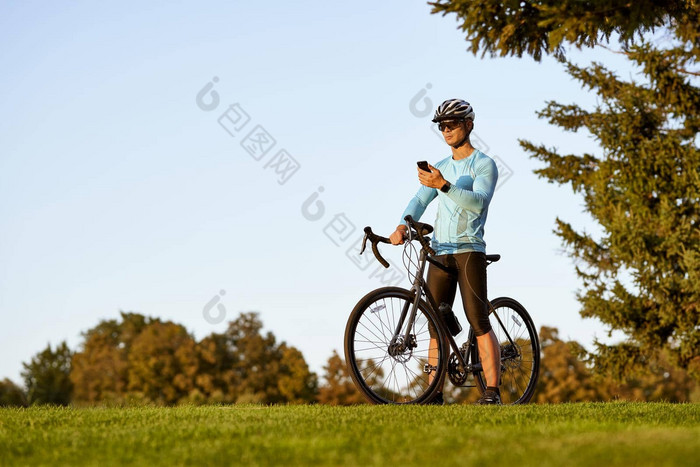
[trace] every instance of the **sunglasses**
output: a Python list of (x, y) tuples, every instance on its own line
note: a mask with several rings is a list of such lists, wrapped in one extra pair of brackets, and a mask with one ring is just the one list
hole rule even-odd
[(438, 124), (438, 129), (443, 133), (446, 129), (453, 130), (459, 127), (463, 122), (464, 121), (443, 121)]

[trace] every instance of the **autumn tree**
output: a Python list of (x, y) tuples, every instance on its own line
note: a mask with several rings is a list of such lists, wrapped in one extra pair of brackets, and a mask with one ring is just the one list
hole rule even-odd
[(28, 405), (26, 395), (22, 389), (7, 378), (6, 378), (0, 382), (0, 407), (25, 407)]
[(193, 402), (199, 397), (207, 401), (222, 403), (232, 403), (236, 401), (238, 380), (234, 365), (238, 357), (232, 353), (228, 344), (228, 337), (222, 333), (213, 333), (204, 338), (198, 343), (196, 348), (199, 365), (199, 370), (195, 378), (195, 388), (191, 395)]
[(24, 369), (22, 373), (27, 391), (27, 399), (30, 404), (45, 404), (68, 405), (71, 400), (73, 385), (70, 380), (71, 363), (72, 353), (65, 341), (52, 350), (50, 343), (43, 351), (36, 354), (29, 363), (23, 363)]
[[(598, 343), (595, 354), (596, 369), (629, 378), (635, 369), (646, 370), (659, 352), (667, 352), (682, 368), (694, 368), (700, 378), (700, 155), (697, 136), (700, 125), (700, 90), (698, 86), (700, 47), (700, 5), (693, 1), (589, 2), (517, 1), (519, 2), (453, 1), (434, 2), (434, 13), (456, 13), (473, 51), (498, 55), (530, 55), (538, 61), (544, 53), (555, 53), (563, 62), (569, 74), (597, 96), (599, 102), (590, 109), (574, 103), (549, 102), (539, 116), (567, 131), (589, 133), (599, 145), (597, 153), (561, 154), (557, 148), (521, 141), (522, 148), (546, 165), (535, 173), (552, 183), (567, 185), (583, 197), (586, 211), (600, 224), (604, 233), (597, 237), (575, 228), (563, 218), (556, 219), (556, 232), (577, 262), (576, 271), (584, 287), (578, 295), (583, 317), (597, 318), (613, 330), (622, 330), (628, 339), (614, 346)], [(641, 78), (623, 80), (601, 63), (581, 67), (563, 59), (564, 45), (591, 46), (608, 41), (614, 35), (631, 67), (638, 71)], [(663, 26), (671, 38), (662, 48), (648, 41), (649, 32)]]
[(674, 365), (668, 351), (661, 351), (649, 360), (647, 370), (628, 378), (623, 382), (611, 377), (604, 378), (603, 389), (606, 400), (653, 401), (676, 402), (700, 402), (700, 388), (695, 380), (684, 370)]
[(142, 394), (148, 399), (155, 402), (167, 404), (174, 404), (188, 396), (194, 385), (195, 378), (198, 372), (198, 363), (195, 348), (196, 342), (183, 326), (170, 322), (164, 322), (156, 321), (149, 324), (143, 329), (133, 341), (128, 356), (128, 390)]
[(74, 357), (71, 379), (75, 386), (75, 400), (79, 403), (125, 403), (132, 399), (170, 405), (178, 403), (240, 402), (281, 403), (301, 403), (315, 401), (317, 389), (316, 375), (310, 371), (300, 351), (284, 342), (278, 343), (272, 333), (261, 334), (262, 323), (256, 313), (245, 313), (231, 323), (225, 333), (213, 333), (197, 343), (182, 325), (146, 317), (139, 314), (121, 312), (121, 320), (106, 320), (84, 333), (80, 351)]
[(261, 333), (263, 325), (257, 312), (242, 313), (236, 320), (231, 322), (225, 334), (233, 363), (232, 367), (236, 383), (235, 394), (237, 402), (276, 403), (297, 403), (314, 401), (317, 390), (317, 379), (315, 374), (310, 372), (301, 352), (283, 342), (277, 345), (275, 336), (271, 332)]
[(298, 349), (283, 342), (279, 346), (279, 350), (281, 362), (280, 369), (280, 374), (278, 380), (278, 386), (280, 395), (286, 403), (298, 404), (315, 402), (318, 394), (318, 382), (316, 374), (310, 371), (302, 353)]
[(90, 403), (106, 401), (117, 401), (123, 399), (128, 390), (128, 356), (133, 342), (142, 331), (155, 320), (136, 313), (120, 312), (120, 320), (105, 320), (82, 334), (84, 340), (79, 351), (73, 356), (73, 366), (70, 377), (74, 387), (74, 396), (76, 401)]
[(336, 405), (349, 405), (362, 404), (367, 403), (365, 399), (356, 388), (351, 378), (345, 362), (334, 349), (324, 368), (323, 378), (326, 382), (319, 389), (319, 395), (318, 399), (321, 404)]
[(600, 383), (596, 384), (591, 369), (586, 366), (585, 349), (578, 343), (574, 341), (562, 341), (559, 337), (557, 328), (543, 326), (539, 333), (542, 352), (540, 367), (540, 375), (532, 402), (547, 403), (577, 402), (586, 401), (600, 401), (605, 399), (606, 395)]
[(699, 388), (687, 372), (673, 365), (665, 352), (658, 353), (654, 360), (650, 362), (647, 371), (621, 382), (610, 375), (602, 375), (593, 371), (587, 352), (577, 341), (562, 341), (556, 328), (543, 326), (539, 332), (542, 352), (539, 378), (533, 401), (539, 403), (551, 403), (618, 400), (646, 401), (695, 402), (700, 398)]

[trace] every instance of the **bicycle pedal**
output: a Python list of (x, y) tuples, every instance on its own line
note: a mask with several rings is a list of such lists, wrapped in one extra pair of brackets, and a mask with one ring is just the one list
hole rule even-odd
[(423, 369), (424, 373), (429, 374), (430, 374), (434, 371), (437, 371), (437, 367), (429, 364), (425, 364)]

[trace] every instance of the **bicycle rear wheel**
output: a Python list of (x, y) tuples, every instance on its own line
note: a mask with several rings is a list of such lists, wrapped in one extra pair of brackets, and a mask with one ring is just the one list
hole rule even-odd
[[(502, 404), (523, 404), (529, 402), (533, 395), (539, 374), (540, 352), (540, 345), (536, 329), (532, 320), (528, 313), (522, 305), (514, 299), (505, 297), (500, 297), (490, 302), (494, 310), (490, 315), (491, 326), (500, 345), (501, 355), (501, 380), (500, 389)], [(486, 382), (483, 371), (479, 371), (475, 376), (476, 383), (482, 394), (486, 387)], [(472, 361), (479, 361), (478, 346), (474, 346)]]
[(415, 295), (406, 289), (394, 287), (384, 287), (371, 292), (361, 299), (351, 313), (345, 330), (345, 357), (352, 379), (368, 401), (377, 404), (416, 404), (428, 402), (437, 390), (437, 386), (446, 364), (446, 353), (442, 329), (428, 310), (428, 305), (421, 300), (412, 326), (409, 331), (409, 338), (405, 339), (411, 308)]

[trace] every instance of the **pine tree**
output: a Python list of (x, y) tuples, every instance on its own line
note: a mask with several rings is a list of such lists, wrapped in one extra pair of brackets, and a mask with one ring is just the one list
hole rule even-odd
[[(523, 148), (546, 165), (535, 173), (553, 183), (568, 184), (584, 198), (585, 210), (599, 223), (603, 233), (599, 238), (575, 229), (564, 219), (556, 218), (556, 232), (577, 262), (576, 270), (584, 289), (578, 294), (582, 316), (598, 318), (612, 330), (622, 330), (629, 339), (615, 346), (598, 343), (594, 359), (597, 369), (625, 377), (631, 370), (648, 366), (662, 352), (668, 352), (679, 366), (693, 370), (700, 379), (700, 158), (697, 133), (700, 126), (700, 90), (698, 86), (700, 51), (700, 4), (695, 1), (611, 1), (561, 2), (553, 0), (525, 1), (443, 0), (432, 3), (434, 13), (456, 13), (473, 53), (540, 57), (552, 53), (561, 60), (570, 75), (599, 96), (594, 109), (585, 109), (576, 104), (549, 103), (539, 116), (567, 131), (589, 131), (601, 148), (596, 154), (559, 154), (557, 149), (522, 141)], [(624, 81), (599, 62), (583, 68), (564, 59), (565, 45), (591, 47), (617, 39), (631, 64), (639, 69), (642, 79)], [(654, 47), (647, 38), (661, 27), (668, 33), (670, 46)]]
[(552, 101), (538, 115), (568, 131), (587, 130), (601, 146), (600, 154), (561, 155), (554, 149), (521, 141), (523, 147), (547, 166), (536, 171), (539, 176), (560, 184), (570, 184), (574, 191), (583, 195), (586, 210), (604, 229), (601, 239), (577, 230), (558, 217), (556, 234), (562, 238), (571, 255), (580, 262), (576, 269), (585, 289), (579, 295), (582, 316), (598, 318), (612, 329), (623, 330), (630, 340), (614, 347), (598, 344), (597, 365), (622, 376), (635, 366), (643, 366), (658, 350), (669, 349), (680, 365), (686, 367), (700, 359), (700, 157), (696, 139), (700, 122), (700, 89), (693, 85), (685, 69), (694, 58), (682, 48), (659, 50), (646, 43), (628, 47), (625, 53), (641, 70), (645, 79), (639, 82), (624, 81), (598, 63), (584, 69), (567, 62), (567, 71), (583, 85), (598, 94), (600, 103), (590, 111), (575, 104), (563, 105)]
[(469, 43), (471, 53), (494, 56), (518, 56), (529, 55), (538, 61), (545, 55), (550, 53), (560, 57), (564, 54), (564, 44), (570, 44), (579, 47), (592, 47), (613, 37), (628, 45), (643, 34), (662, 27), (669, 27), (678, 38), (692, 42), (698, 47), (698, 25), (700, 17), (700, 5), (694, 0), (596, 0), (563, 2), (559, 0), (509, 0), (497, 2), (490, 0), (439, 0), (428, 3), (433, 6), (432, 13), (455, 14)]

